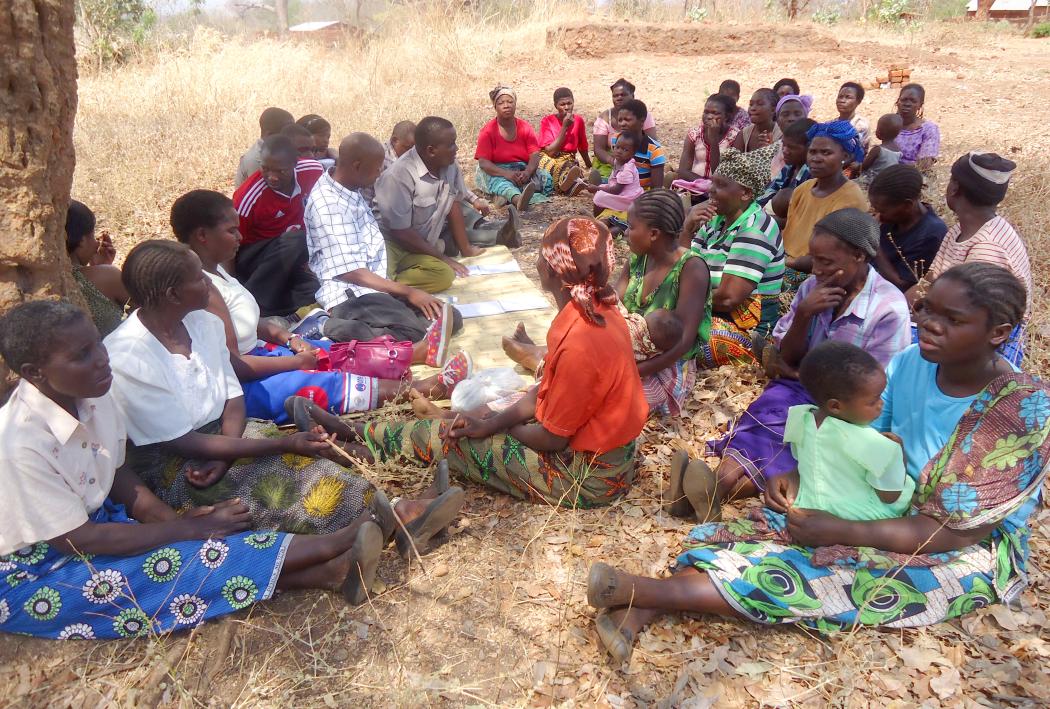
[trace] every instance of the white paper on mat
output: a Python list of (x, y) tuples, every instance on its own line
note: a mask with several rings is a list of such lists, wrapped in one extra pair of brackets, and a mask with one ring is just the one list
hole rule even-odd
[(521, 271), (520, 265), (514, 259), (508, 262), (493, 264), (476, 264), (468, 266), (468, 271), (470, 276), (491, 275), (519, 272)]
[(528, 310), (549, 308), (550, 304), (543, 296), (535, 295), (529, 295), (475, 303), (456, 305), (463, 318), (471, 318), (489, 316)]

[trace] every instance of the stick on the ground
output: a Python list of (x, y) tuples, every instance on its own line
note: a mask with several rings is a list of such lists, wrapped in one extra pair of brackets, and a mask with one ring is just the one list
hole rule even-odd
[[(414, 554), (425, 576), (429, 578), (429, 574), (411, 535), (397, 514), (392, 508), (393, 517), (407, 538)], [(364, 467), (359, 461), (348, 453), (340, 446), (328, 438), (328, 443), (332, 449), (336, 451), (348, 461), (362, 472), (363, 477), (367, 477)]]

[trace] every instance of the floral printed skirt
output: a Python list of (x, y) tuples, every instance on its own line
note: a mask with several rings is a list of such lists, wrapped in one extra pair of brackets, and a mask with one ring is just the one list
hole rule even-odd
[[(273, 532), (251, 532), (219, 539), (177, 542), (135, 556), (66, 556), (42, 541), (0, 559), (0, 631), (57, 639), (107, 639), (135, 637), (188, 629), (207, 619), (231, 613), (272, 596), (292, 536)], [(91, 519), (96, 523), (139, 524), (128, 518), (124, 507), (107, 500)]]
[(532, 450), (510, 435), (499, 434), (483, 439), (445, 439), (441, 420), (420, 420), (415, 422), (374, 423), (367, 426), (364, 433), (365, 443), (377, 458), (384, 461), (398, 456), (428, 464), (444, 459), (452, 472), (470, 481), (488, 486), (518, 499), (572, 508), (591, 508), (611, 504), (628, 491), (635, 477), (635, 442), (600, 455), (569, 450), (561, 452), (540, 452)]

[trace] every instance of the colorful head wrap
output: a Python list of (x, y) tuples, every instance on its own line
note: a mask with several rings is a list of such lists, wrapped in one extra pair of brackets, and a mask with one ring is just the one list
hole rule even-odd
[(596, 312), (596, 302), (612, 306), (616, 301), (615, 292), (608, 282), (613, 269), (613, 246), (611, 234), (606, 226), (590, 218), (562, 218), (550, 225), (542, 237), (540, 248), (540, 256), (561, 280), (573, 300), (581, 309), (587, 320), (601, 326), (605, 324), (604, 317)]
[(811, 127), (807, 133), (807, 137), (810, 142), (817, 137), (827, 137), (837, 142), (854, 162), (860, 164), (864, 159), (864, 153), (863, 146), (856, 130), (849, 121), (838, 120), (825, 123), (819, 123)]
[(809, 95), (800, 95), (790, 94), (780, 98), (776, 105), (775, 112), (779, 113), (782, 107), (787, 103), (793, 101), (799, 102), (803, 107), (805, 116), (808, 117), (810, 111), (813, 103), (813, 97)]
[(505, 95), (509, 95), (516, 100), (516, 92), (511, 88), (504, 85), (498, 85), (489, 92), (490, 99), (493, 104), (501, 97)]
[(751, 190), (754, 196), (760, 195), (770, 180), (770, 161), (756, 151), (744, 153), (734, 148), (728, 148), (721, 153), (719, 164), (714, 174), (722, 176), (735, 181), (746, 188)]

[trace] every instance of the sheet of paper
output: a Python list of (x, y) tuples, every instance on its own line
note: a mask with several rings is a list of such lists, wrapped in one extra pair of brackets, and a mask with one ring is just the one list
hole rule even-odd
[(471, 276), (490, 275), (510, 273), (522, 271), (519, 264), (516, 261), (512, 260), (508, 262), (493, 264), (476, 264), (468, 266), (468, 271)]
[(498, 301), (505, 313), (547, 308), (551, 307), (549, 301), (541, 295), (524, 295), (502, 298)]
[(464, 318), (474, 318), (501, 314), (505, 313), (499, 301), (484, 301), (479, 303), (459, 304), (456, 307)]

